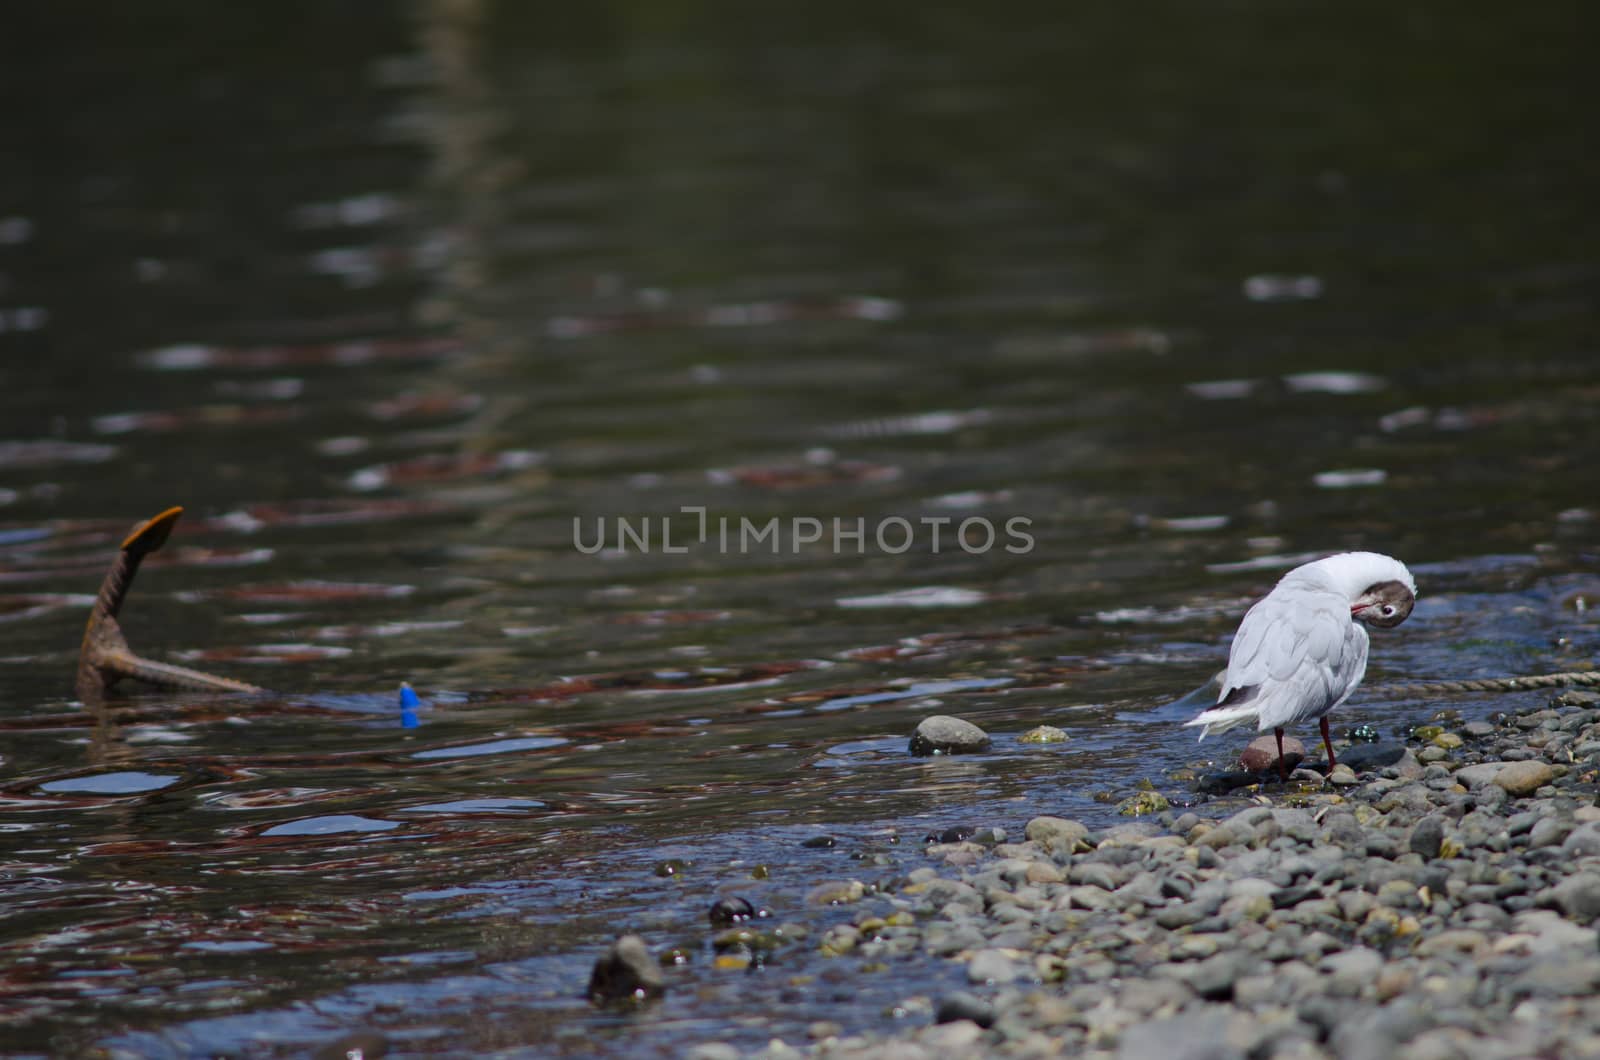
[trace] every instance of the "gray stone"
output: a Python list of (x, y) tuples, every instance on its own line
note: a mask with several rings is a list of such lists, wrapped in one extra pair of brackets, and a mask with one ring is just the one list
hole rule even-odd
[(1507, 765), (1496, 774), (1493, 782), (1513, 796), (1525, 796), (1531, 794), (1554, 779), (1554, 772), (1550, 765), (1538, 759), (1530, 759), (1525, 761), (1513, 762)]
[(866, 894), (866, 888), (861, 882), (854, 880), (841, 880), (821, 883), (811, 888), (807, 893), (805, 898), (806, 904), (819, 906), (849, 904), (860, 900)]
[(1163, 908), (1156, 913), (1156, 921), (1158, 925), (1169, 930), (1175, 930), (1193, 925), (1210, 915), (1193, 903), (1184, 903)]
[(1232, 998), (1235, 982), (1256, 966), (1257, 962), (1245, 953), (1234, 950), (1218, 953), (1201, 961), (1193, 967), (1188, 978), (1189, 985), (1198, 995), (1208, 1000), (1226, 1000)]
[(1553, 888), (1553, 900), (1567, 917), (1580, 923), (1588, 923), (1600, 916), (1600, 874), (1587, 871), (1568, 877)]
[(1375, 980), (1384, 965), (1383, 957), (1375, 950), (1362, 947), (1331, 954), (1319, 961), (1319, 967), (1329, 974), (1331, 988), (1348, 995), (1357, 995)]
[(1540, 849), (1562, 843), (1573, 830), (1572, 823), (1558, 818), (1548, 817), (1537, 822), (1529, 832), (1529, 849)]
[(1078, 821), (1049, 816), (1038, 816), (1029, 821), (1025, 828), (1025, 839), (1036, 843), (1053, 853), (1061, 854), (1070, 853), (1081, 843), (1086, 841), (1090, 829)]
[(1004, 985), (1015, 981), (1024, 974), (1024, 970), (1020, 964), (1007, 953), (994, 949), (988, 949), (977, 952), (968, 963), (967, 972), (969, 981), (982, 984)]
[(651, 956), (646, 942), (638, 935), (628, 934), (620, 937), (595, 961), (588, 987), (588, 997), (597, 1004), (616, 1001), (639, 1001), (661, 996), (665, 990), (664, 978), (658, 962)]
[(1244, 1049), (1230, 1041), (1230, 1015), (1225, 1008), (1213, 1006), (1188, 1011), (1168, 1019), (1136, 1023), (1121, 1036), (1117, 1056), (1118, 1060), (1149, 1060), (1153, 1058), (1181, 1058), (1185, 1060), (1243, 1060), (1246, 1054)]
[(1094, 862), (1074, 864), (1069, 873), (1069, 883), (1098, 887), (1103, 890), (1110, 891), (1117, 889), (1118, 881), (1115, 871), (1108, 865)]
[(1409, 998), (1400, 998), (1382, 1008), (1369, 1010), (1351, 1018), (1340, 1019), (1335, 1026), (1332, 1041), (1336, 1054), (1343, 1060), (1387, 1060), (1398, 1053), (1401, 1046), (1429, 1028), (1432, 1021), (1427, 1009)]
[(1562, 843), (1563, 850), (1568, 856), (1575, 857), (1600, 856), (1600, 822), (1589, 822), (1579, 826), (1566, 836)]
[(1432, 860), (1439, 856), (1444, 836), (1444, 824), (1441, 818), (1437, 815), (1424, 818), (1413, 827), (1408, 842), (1409, 849), (1427, 860)]
[(1375, 744), (1359, 744), (1340, 753), (1340, 760), (1357, 773), (1371, 772), (1393, 765), (1401, 760), (1407, 754), (1404, 744)]
[(940, 714), (921, 719), (910, 739), (909, 750), (912, 755), (921, 756), (972, 753), (988, 750), (992, 744), (990, 738), (980, 727), (961, 719)]
[(1507, 764), (1500, 761), (1490, 761), (1463, 767), (1455, 772), (1454, 776), (1459, 783), (1471, 790), (1475, 790), (1491, 784), (1501, 769)]
[(1588, 997), (1600, 990), (1600, 957), (1563, 952), (1535, 963), (1515, 980), (1512, 987), (1517, 995), (1549, 998), (1568, 997)]
[(1553, 910), (1540, 909), (1520, 912), (1513, 917), (1511, 930), (1515, 933), (1531, 936), (1530, 951), (1537, 955), (1567, 948), (1573, 948), (1594, 951), (1600, 941), (1600, 932), (1593, 928), (1580, 927)]

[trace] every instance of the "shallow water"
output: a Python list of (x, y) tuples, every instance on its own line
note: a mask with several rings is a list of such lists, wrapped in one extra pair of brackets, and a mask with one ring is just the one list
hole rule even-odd
[[(1395, 732), (1447, 706), (1480, 716), (1522, 697), (1396, 702), (1382, 682), (1590, 668), (1597, 653), (1595, 245), (1580, 37), (1557, 9), (1373, 19), (1247, 4), (1203, 16), (1174, 4), (1155, 21), (1047, 10), (979, 21), (818, 9), (761, 25), (712, 8), (548, 14), (441, 1), (402, 13), (331, 5), (271, 23), (185, 11), (187, 50), (159, 11), (12, 33), (0, 83), (36, 105), (6, 120), (21, 166), (0, 168), (0, 890), (0, 1019), (10, 1051), (73, 1053), (93, 1044), (154, 1056), (294, 1050), (374, 1027), (402, 1050), (663, 1053), (706, 1039), (800, 1042), (816, 1019), (850, 1030), (930, 1017), (892, 1007), (955, 982), (932, 960), (867, 974), (815, 955), (815, 934), (852, 912), (803, 906), (819, 880), (887, 880), (923, 863), (923, 838), (961, 824), (1020, 827), (1043, 811), (1106, 824), (1139, 780), (1191, 800), (1175, 769), (1228, 765), (1237, 734), (1195, 746), (1170, 703), (1215, 672), (1243, 607), (1302, 557), (1363, 546), (1407, 558), (1424, 592), (1412, 620), (1375, 641), (1370, 683), (1345, 716)], [(274, 688), (263, 696), (203, 697), (135, 690), (94, 712), (69, 697), (90, 595), (128, 525), (176, 502), (189, 508), (167, 548), (147, 563), (123, 616), (136, 648)], [(594, 1012), (578, 998), (599, 946), (622, 929), (692, 953), (663, 1004), (631, 1016)], [(713, 967), (704, 912), (718, 894), (740, 894), (814, 935), (754, 973)], [(922, 761), (904, 753), (915, 720), (935, 711), (969, 717), (996, 737), (986, 756)], [(426, 700), (415, 728), (401, 727), (395, 689), (407, 679)], [(952, 535), (976, 518), (997, 527), (995, 547), (966, 550)], [(1071, 734), (1060, 746), (1017, 741), (1041, 722)], [(779, 548), (743, 538), (776, 517)]]

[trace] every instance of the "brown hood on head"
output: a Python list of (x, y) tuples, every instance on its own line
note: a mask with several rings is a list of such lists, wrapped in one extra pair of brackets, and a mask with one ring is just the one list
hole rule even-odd
[(1373, 584), (1365, 589), (1351, 605), (1352, 618), (1371, 626), (1388, 629), (1397, 626), (1408, 618), (1415, 606), (1415, 596), (1408, 586), (1396, 579)]

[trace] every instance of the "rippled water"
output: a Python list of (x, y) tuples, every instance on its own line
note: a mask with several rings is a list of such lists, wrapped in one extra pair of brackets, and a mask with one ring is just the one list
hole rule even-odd
[[(850, 913), (803, 906), (819, 880), (890, 878), (922, 863), (923, 837), (968, 822), (1008, 828), (1046, 811), (1103, 823), (1140, 779), (1189, 799), (1173, 770), (1226, 761), (1241, 739), (1193, 744), (1169, 704), (1219, 667), (1238, 614), (1290, 564), (1341, 547), (1388, 550), (1410, 561), (1424, 592), (1412, 621), (1375, 641), (1371, 682), (1590, 667), (1597, 653), (1595, 260), (1582, 49), (1559, 6), (1484, 16), (1167, 5), (1158, 19), (1025, 8), (1009, 19), (808, 8), (762, 21), (707, 6), (550, 12), (441, 0), (401, 11), (321, 4), (288, 18), (156, 9), (7, 33), (8, 145), (30, 164), (0, 168), (0, 1022), (11, 1051), (73, 1053), (94, 1044), (157, 1056), (300, 1049), (374, 1027), (399, 1051), (672, 1052), (695, 1040), (802, 1041), (812, 1020), (884, 1027), (896, 1002), (950, 985), (937, 961), (861, 974), (796, 947), (754, 974), (712, 966), (704, 909), (735, 893), (816, 931)], [(126, 528), (175, 502), (189, 508), (169, 546), (147, 563), (122, 618), (137, 649), (274, 688), (260, 697), (126, 693), (95, 711), (69, 698), (82, 619)], [(664, 1004), (630, 1017), (593, 1011), (578, 998), (599, 945), (624, 928), (693, 953)], [(915, 720), (934, 711), (969, 717), (996, 737), (988, 755), (923, 761), (904, 752)], [(1399, 729), (1442, 705), (1385, 698), (1375, 687), (1347, 715)], [(416, 727), (402, 727), (395, 688), (405, 679), (424, 699)], [(967, 520), (998, 528), (994, 548), (961, 547)], [(1017, 741), (1040, 722), (1071, 734), (1060, 746)], [(1449, 703), (1472, 715), (1509, 705), (1481, 697)], [(738, 542), (776, 518), (779, 544)]]

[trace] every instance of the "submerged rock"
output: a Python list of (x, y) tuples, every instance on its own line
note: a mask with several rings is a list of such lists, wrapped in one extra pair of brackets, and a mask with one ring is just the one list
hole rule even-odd
[(710, 908), (708, 915), (710, 922), (714, 925), (727, 925), (756, 917), (756, 911), (750, 902), (742, 897), (735, 896), (718, 899)]
[(1163, 812), (1170, 808), (1170, 803), (1165, 797), (1155, 791), (1142, 791), (1120, 801), (1117, 806), (1117, 812), (1124, 816), (1138, 816)]
[(1227, 793), (1236, 789), (1277, 779), (1275, 771), (1270, 774), (1245, 771), (1234, 771), (1221, 773), (1203, 775), (1196, 780), (1194, 790), (1200, 794), (1218, 795)]
[(991, 747), (991, 739), (981, 728), (967, 721), (949, 716), (935, 715), (923, 719), (917, 726), (910, 740), (909, 750), (912, 755), (922, 756), (982, 752)]
[(1019, 737), (1019, 742), (1040, 744), (1064, 742), (1069, 739), (1068, 734), (1062, 729), (1047, 725), (1041, 725), (1027, 731)]
[(1357, 773), (1374, 771), (1397, 763), (1405, 756), (1407, 749), (1404, 744), (1388, 744), (1377, 743), (1352, 746), (1340, 754), (1340, 762), (1348, 766)]
[(644, 940), (636, 935), (629, 934), (619, 937), (595, 963), (588, 986), (588, 997), (596, 1004), (621, 1001), (642, 1001), (661, 996), (665, 990), (664, 978), (658, 964), (652, 957)]

